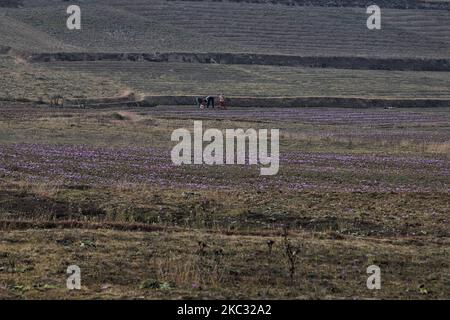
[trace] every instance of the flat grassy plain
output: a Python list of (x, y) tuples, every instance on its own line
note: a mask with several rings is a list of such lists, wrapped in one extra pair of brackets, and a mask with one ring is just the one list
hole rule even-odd
[[(450, 113), (448, 109), (328, 109), (323, 108), (198, 110), (193, 107), (115, 108), (100, 110), (53, 109), (21, 103), (2, 103), (0, 109), (0, 234), (0, 297), (5, 298), (264, 298), (399, 298), (415, 299), (449, 298), (450, 252), (449, 231)], [(277, 128), (281, 130), (279, 175), (261, 178), (258, 166), (173, 166), (170, 157), (172, 129), (184, 127), (192, 130), (194, 119), (202, 119), (204, 128)], [(76, 264), (82, 268), (82, 290), (70, 293), (65, 287), (67, 265)], [(366, 268), (372, 264), (380, 265), (382, 272), (382, 290), (371, 291), (366, 288)], [(286, 240), (296, 250), (295, 271), (291, 278)], [(283, 237), (284, 227), (288, 228), (287, 239)], [(267, 241), (275, 241), (271, 249)]]

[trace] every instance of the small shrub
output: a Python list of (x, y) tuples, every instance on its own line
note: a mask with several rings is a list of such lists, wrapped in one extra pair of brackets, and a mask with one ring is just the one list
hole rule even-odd
[(288, 266), (289, 268), (289, 276), (291, 284), (294, 284), (296, 268), (298, 250), (296, 249), (292, 246), (288, 237), (288, 228), (285, 226), (283, 229), (283, 237), (284, 253), (286, 257)]
[(114, 112), (114, 114), (113, 112), (111, 116), (112, 118), (112, 119), (121, 121), (125, 120), (129, 119), (128, 118), (120, 114), (121, 113)]
[(142, 282), (140, 285), (140, 289), (158, 289), (160, 288), (160, 284), (157, 280), (153, 279), (147, 279), (143, 281)]

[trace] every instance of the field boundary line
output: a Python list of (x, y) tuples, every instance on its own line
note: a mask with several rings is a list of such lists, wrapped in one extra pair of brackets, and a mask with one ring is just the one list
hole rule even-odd
[(153, 53), (120, 53), (68, 52), (46, 53), (27, 53), (14, 50), (12, 54), (19, 56), (32, 63), (61, 62), (83, 62), (106, 61), (151, 62), (166, 62), (207, 64), (242, 65), (261, 65), (295, 67), (318, 68), (348, 69), (355, 70), (378, 70), (401, 71), (433, 71), (450, 72), (450, 58), (388, 58), (345, 56), (306, 56), (284, 55), (261, 54), (241, 53), (201, 53), (179, 52)]

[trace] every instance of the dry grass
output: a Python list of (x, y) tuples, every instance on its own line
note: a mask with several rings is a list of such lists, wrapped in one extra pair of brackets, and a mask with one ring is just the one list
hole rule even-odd
[[(288, 278), (289, 268), (283, 257), (282, 239), (277, 236), (268, 238), (255, 236), (227, 236), (194, 232), (171, 233), (173, 234), (106, 231), (67, 230), (3, 231), (3, 241), (0, 245), (0, 260), (3, 270), (0, 274), (0, 280), (3, 284), (2, 297), (43, 298), (155, 298), (174, 297), (219, 298), (262, 297), (271, 298), (315, 298), (319, 297), (336, 298), (445, 298), (449, 267), (446, 259), (448, 242), (429, 243), (425, 254), (419, 242), (412, 239), (399, 239), (386, 242), (375, 239), (362, 239), (350, 237), (337, 240), (332, 238), (332, 234), (318, 233), (312, 239), (310, 234), (291, 234), (289, 239), (302, 244), (295, 281), (291, 283)], [(383, 290), (370, 291), (365, 288), (366, 267), (373, 263), (381, 265), (383, 272)], [(65, 289), (65, 268), (70, 264), (78, 264), (82, 270), (82, 291), (70, 292)], [(199, 240), (206, 241), (207, 246), (202, 266), (197, 263), (198, 255), (197, 250)], [(267, 238), (275, 241), (273, 250), (269, 256), (266, 244)], [(219, 249), (224, 250), (220, 263), (216, 261), (215, 252)], [(425, 264), (429, 272), (422, 272)]]
[[(5, 298), (74, 298), (78, 299), (161, 298), (374, 298), (415, 299), (448, 298), (449, 261), (448, 194), (448, 152), (436, 153), (426, 147), (433, 144), (447, 145), (448, 135), (448, 109), (409, 110), (295, 109), (232, 109), (225, 112), (202, 112), (191, 107), (89, 110), (53, 109), (16, 103), (1, 106), (0, 133), (1, 168), (0, 199), (0, 297)], [(193, 119), (204, 119), (204, 127), (280, 128), (283, 133), (280, 150), (282, 155), (294, 155), (291, 163), (286, 159), (276, 180), (262, 180), (251, 169), (235, 167), (170, 168), (167, 175), (158, 176), (165, 168), (140, 162), (159, 158), (165, 165), (164, 151), (144, 153), (147, 147), (170, 150), (170, 134), (174, 128), (191, 127)], [(82, 268), (82, 291), (70, 292), (65, 288), (66, 269), (72, 263)], [(382, 290), (374, 292), (366, 289), (366, 268), (373, 263), (382, 268)], [(54, 172), (99, 176), (91, 183), (62, 180)], [(288, 224), (290, 249), (282, 239), (283, 228)], [(142, 176), (150, 173), (157, 176), (142, 181), (133, 181), (133, 175)], [(190, 180), (210, 186), (203, 189), (185, 184)], [(115, 175), (117, 179), (102, 185), (98, 179)], [(126, 116), (129, 120), (113, 120), (112, 113)], [(309, 189), (295, 189), (298, 182), (309, 184)], [(85, 152), (95, 156), (79, 161), (79, 155)], [(91, 172), (92, 159), (97, 159), (97, 166)], [(58, 163), (51, 171), (45, 166)], [(294, 250), (296, 259), (288, 258)], [(111, 166), (101, 167), (112, 159)], [(270, 251), (267, 242), (274, 241)], [(219, 189), (214, 183), (227, 186)]]
[[(257, 108), (201, 111), (190, 107), (129, 108), (121, 106), (98, 110), (54, 109), (28, 100), (47, 102), (51, 95), (101, 97), (154, 94), (183, 95), (224, 93), (228, 96), (329, 96), (450, 98), (450, 72), (409, 72), (176, 63), (120, 62), (85, 62), (29, 64), (22, 58), (0, 55), (0, 100), (17, 101), (0, 103), (0, 299), (241, 299), (344, 299), (450, 299), (449, 197), (450, 114), (448, 109), (275, 109)], [(64, 26), (66, 4), (55, 0), (25, 0), (25, 9), (2, 8), (0, 15), (0, 51), (11, 54), (7, 47), (37, 52), (215, 52), (407, 58), (448, 58), (450, 44), (449, 10), (383, 9), (383, 32), (369, 32), (365, 26), (365, 8), (307, 7), (221, 1), (188, 1), (100, 0), (83, 4), (83, 32), (70, 32)], [(172, 130), (183, 127), (191, 128), (194, 119), (202, 119), (206, 128), (281, 128), (281, 171), (276, 177), (261, 178), (256, 167), (229, 166), (173, 167), (169, 157)], [(374, 263), (382, 269), (382, 290), (371, 291), (366, 288), (366, 268)], [(66, 290), (67, 266), (75, 264), (82, 268), (82, 290)], [(191, 23), (202, 12), (202, 23)]]
[(50, 99), (53, 95), (61, 95), (66, 98), (80, 97), (80, 96), (97, 98), (119, 96), (127, 88), (106, 78), (99, 77), (73, 70), (69, 72), (51, 70), (22, 62), (18, 62), (12, 57), (0, 55), (0, 67), (2, 74), (0, 89), (0, 100), (8, 100), (12, 101), (16, 100), (25, 99), (36, 101), (40, 100), (48, 104)]
[(228, 96), (275, 97), (349, 97), (382, 98), (450, 98), (449, 88), (450, 72), (411, 72), (364, 70), (320, 69), (294, 67), (235, 65), (196, 64), (185, 63), (115, 62), (98, 61), (96, 62), (60, 62), (39, 64), (40, 67), (65, 73), (75, 71), (102, 78), (108, 77), (111, 81), (125, 85), (137, 92), (143, 93), (147, 95), (202, 95), (208, 93), (226, 92)]
[(438, 143), (432, 142), (427, 144), (426, 148), (427, 152), (431, 153), (448, 155), (449, 153), (450, 155), (450, 141), (445, 141), (447, 142)]

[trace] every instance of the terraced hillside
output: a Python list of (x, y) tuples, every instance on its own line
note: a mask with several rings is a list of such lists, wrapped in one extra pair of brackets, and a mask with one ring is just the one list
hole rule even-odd
[[(382, 2), (382, 30), (370, 31), (366, 26), (365, 1), (291, 1), (291, 6), (285, 1), (212, 1), (120, 0), (80, 2), (82, 10), (82, 31), (70, 31), (65, 27), (67, 2), (53, 0), (24, 1), (20, 8), (3, 8), (0, 14), (0, 52), (24, 60), (32, 54), (42, 58), (32, 59), (41, 70), (58, 70), (59, 75), (75, 72), (80, 81), (74, 86), (54, 86), (51, 81), (43, 86), (69, 97), (77, 95), (74, 88), (91, 97), (101, 96), (107, 92), (117, 92), (117, 87), (146, 95), (196, 95), (224, 91), (228, 96), (273, 97), (336, 97), (449, 99), (450, 11), (446, 2), (400, 1)], [(133, 61), (141, 59), (144, 54), (154, 54), (158, 52), (173, 54), (204, 54), (203, 62), (181, 56), (164, 63)], [(44, 94), (39, 86), (24, 86), (19, 90), (10, 90), (10, 86), (4, 86), (0, 95), (18, 98), (40, 97)], [(110, 78), (112, 85), (108, 90), (93, 88), (91, 77)], [(117, 56), (126, 55), (130, 61), (86, 61), (97, 59), (94, 55), (109, 54)], [(297, 59), (318, 59), (312, 62), (291, 63)], [(19, 72), (4, 78), (22, 80), (16, 77), (24, 74)], [(223, 57), (237, 57), (247, 54), (247, 59), (229, 59)], [(59, 54), (57, 60), (42, 53)], [(12, 72), (12, 64), (4, 72)], [(436, 73), (426, 72), (433, 70), (446, 71)], [(46, 82), (41, 77), (37, 83)]]
[[(382, 31), (369, 31), (366, 26), (365, 0), (216, 0), (182, 1), (150, 0), (92, 0), (88, 1), (24, 0), (20, 7), (0, 7), (0, 298), (37, 299), (212, 299), (450, 299), (450, 273), (450, 29), (450, 1), (382, 0)], [(261, 177), (262, 165), (176, 165), (172, 162), (174, 129), (192, 128), (199, 119), (204, 130), (215, 128), (224, 133), (230, 128), (279, 129), (279, 160), (271, 142), (270, 153), (278, 174)], [(227, 108), (194, 108), (194, 95), (215, 95), (224, 92)], [(82, 10), (82, 31), (67, 31), (66, 6), (80, 2)], [(67, 290), (67, 266), (75, 264), (82, 269), (82, 290)], [(382, 290), (367, 290), (367, 266), (378, 265), (382, 271)], [(62, 96), (65, 103), (56, 108), (53, 95)], [(261, 140), (257, 148), (260, 154), (264, 148)]]
[[(235, 0), (232, 2), (250, 3), (273, 4), (278, 4), (290, 6), (314, 6), (347, 7), (367, 7), (376, 3), (371, 0)], [(448, 0), (377, 0), (376, 4), (385, 8), (412, 9), (410, 8), (421, 9), (449, 9), (450, 7)], [(168, 0), (171, 1), (194, 1), (192, 0)], [(199, 1), (207, 1), (212, 2), (216, 0), (196, 0)]]
[[(311, 7), (292, 7), (222, 2), (216, 3), (195, 2), (185, 7), (176, 2), (163, 2), (149, 6), (142, 3), (128, 2), (119, 6), (129, 11), (147, 17), (160, 17), (167, 21), (172, 21), (183, 29), (193, 30), (200, 34), (218, 38), (222, 42), (236, 45), (236, 49), (242, 51), (276, 53), (302, 55), (328, 55), (335, 56), (348, 55), (386, 57), (399, 56), (446, 57), (450, 49), (450, 11), (400, 10), (383, 9), (383, 32), (375, 32), (367, 30), (365, 9), (359, 8)], [(195, 24), (191, 23), (191, 17), (202, 12), (202, 22)]]
[[(202, 1), (198, 2), (157, 0), (109, 1), (100, 0), (82, 3), (83, 29), (79, 32), (70, 32), (65, 28), (66, 8), (67, 4), (60, 1), (26, 1), (25, 8), (4, 10), (6, 15), (71, 47), (71, 50), (121, 52), (185, 51), (190, 52), (242, 52), (299, 55), (395, 57), (447, 57), (450, 50), (450, 10), (382, 9), (382, 31), (369, 31), (366, 26), (367, 15), (363, 7), (325, 7), (320, 0), (317, 6), (289, 6), (278, 4), (270, 4)], [(29, 47), (38, 51), (62, 51), (57, 48)], [(6, 45), (17, 46), (13, 41), (1, 39)], [(202, 16), (195, 24), (191, 19)]]

